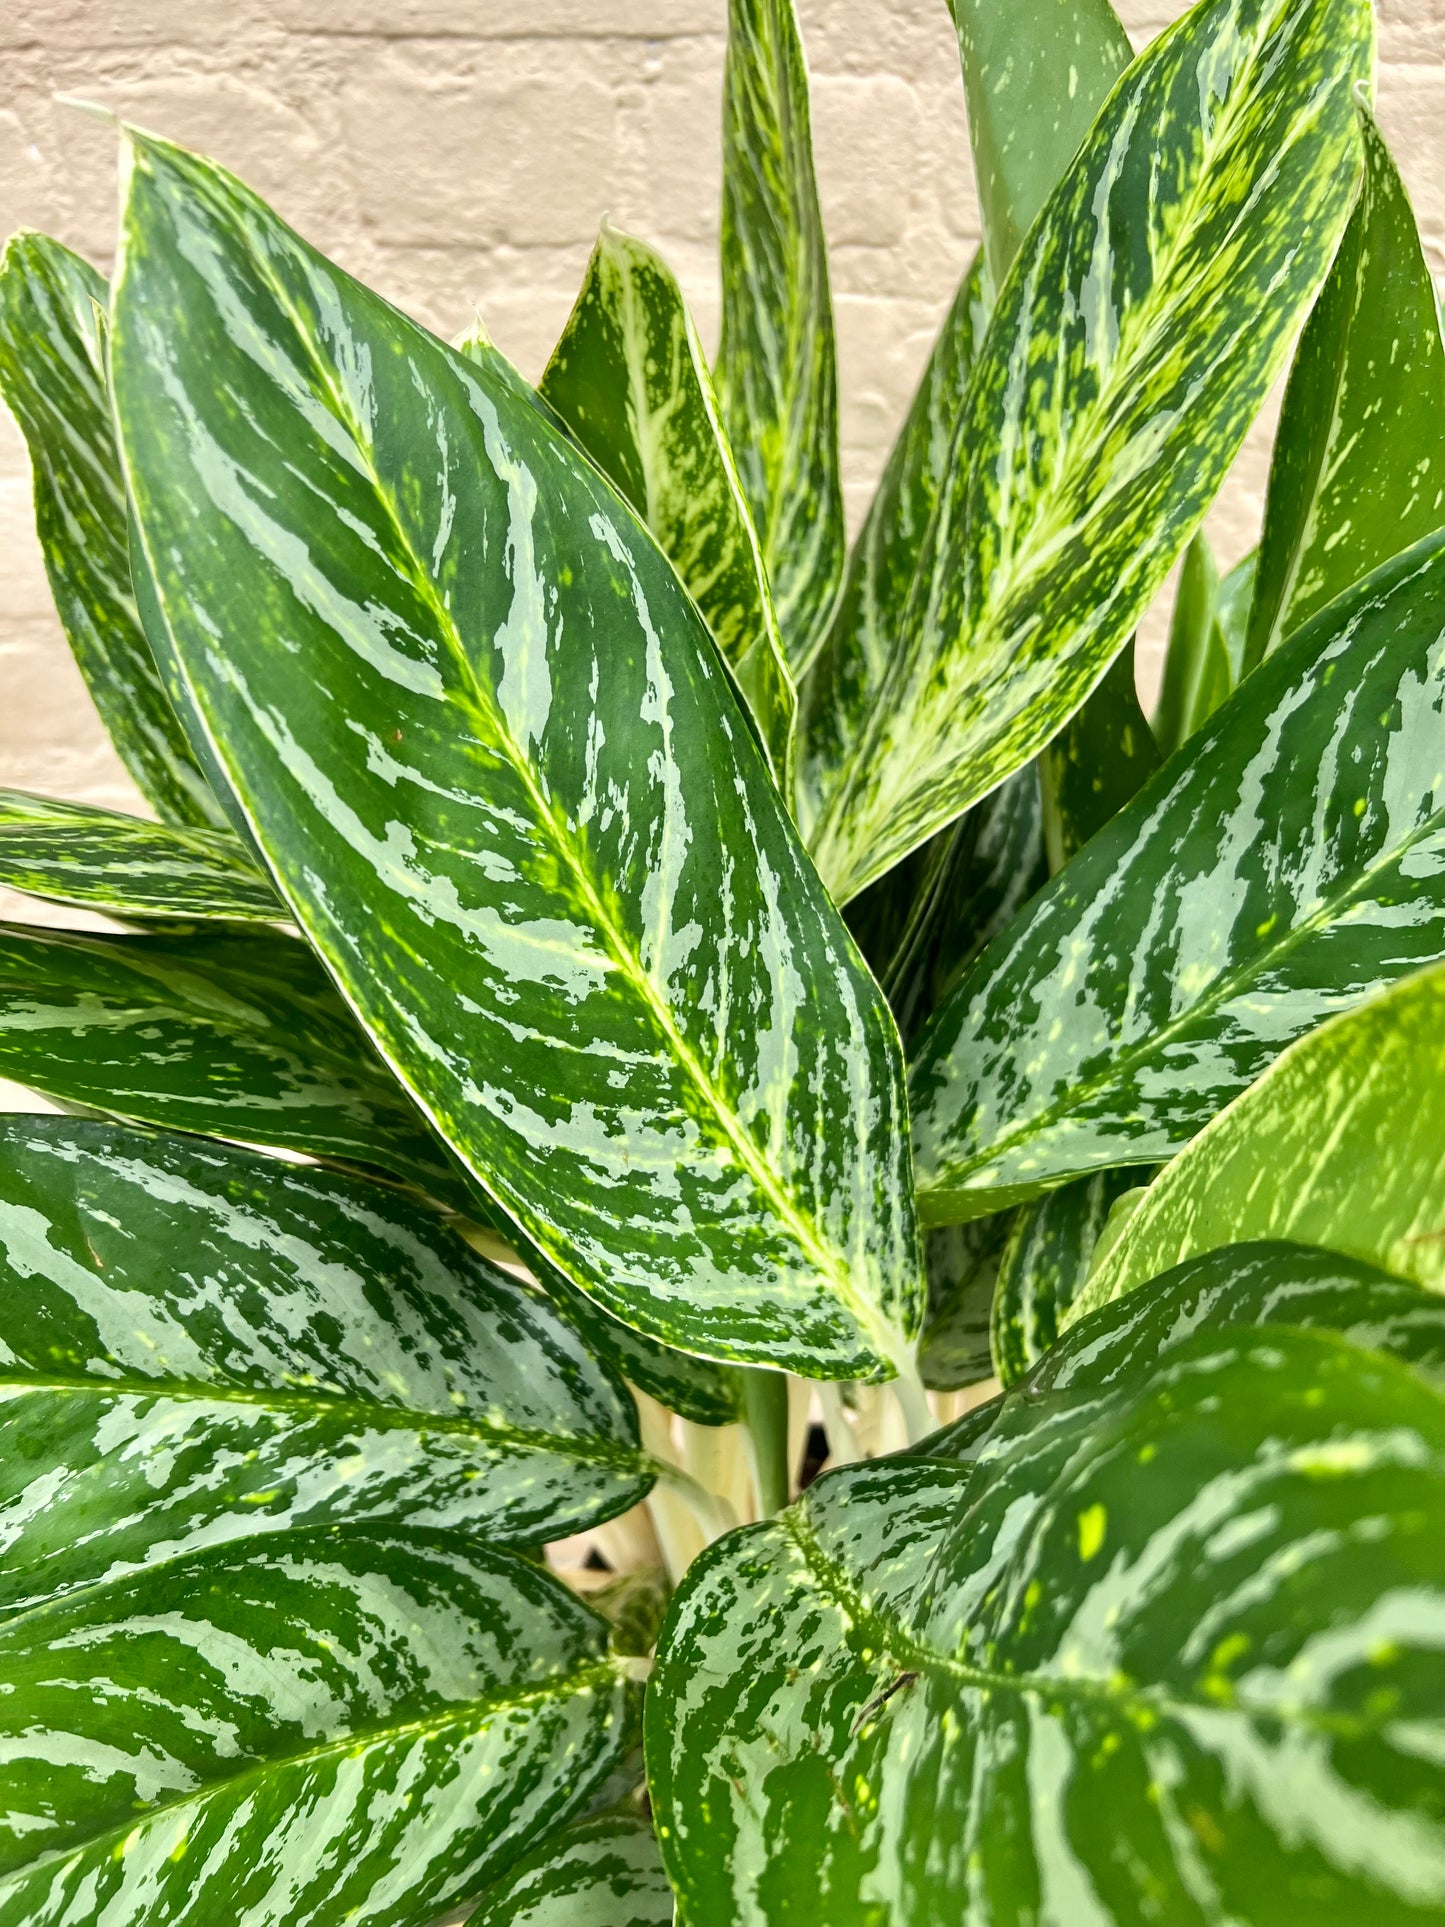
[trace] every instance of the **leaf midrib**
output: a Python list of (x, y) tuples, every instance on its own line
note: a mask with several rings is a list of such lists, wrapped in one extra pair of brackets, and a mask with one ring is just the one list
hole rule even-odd
[(304, 1769), (329, 1758), (444, 1733), (448, 1727), (479, 1727), (495, 1716), (603, 1689), (620, 1678), (613, 1661), (604, 1657), (530, 1689), (454, 1703), (445, 1713), (423, 1719), (359, 1729), (302, 1751), (256, 1760), (232, 1776), (211, 1782), (173, 1799), (164, 1800), (135, 1813), (122, 1822), (65, 1845), (60, 1845), (0, 1877), (0, 1896), (45, 1870), (81, 1859), (114, 1840), (118, 1846), (135, 1833), (187, 1808), (201, 1809), (267, 1777)]
[[(394, 503), (377, 470), (370, 441), (352, 415), (285, 290), (276, 280), (268, 256), (257, 250), (252, 265), (293, 328), (332, 412), (351, 438), (410, 569), (412, 587), (431, 614), (470, 694), (470, 705), (487, 726), (480, 733), (495, 740), (530, 799), (538, 824), (564, 867), (574, 878), (585, 908), (626, 980), (630, 982), (687, 1078), (702, 1098), (741, 1165), (886, 1361), (895, 1362), (896, 1337), (870, 1303), (854, 1287), (846, 1267), (780, 1183), (678, 1029), (669, 1006), (623, 934), (606, 911), (600, 891), (572, 840), (556, 821), (527, 758), (521, 754), (488, 689), (478, 678), (452, 617), (415, 552)], [(407, 1088), (413, 1087), (380, 1037), (372, 1039)], [(442, 1127), (424, 1093), (416, 1091), (416, 1099), (441, 1131)]]
[[(1070, 1115), (1197, 1024), (1207, 1020), (1265, 970), (1272, 968), (1301, 944), (1337, 923), (1354, 898), (1368, 889), (1378, 877), (1403, 860), (1412, 848), (1445, 826), (1444, 805), (1421, 822), (1410, 836), (1359, 873), (1352, 884), (1335, 896), (1322, 899), (1316, 911), (1291, 926), (1277, 944), (1259, 951), (1232, 972), (1222, 973), (1199, 1001), (1136, 1045), (1114, 1057), (1096, 1075), (1069, 1086), (1066, 1094), (1010, 1133), (993, 1141), (987, 1152), (949, 1166), (947, 1182), (918, 1184), (919, 1195), (952, 1192), (971, 1174), (994, 1165), (1003, 1155), (1030, 1141)], [(1090, 1165), (1086, 1170), (1107, 1169), (1113, 1165)], [(1118, 1164), (1133, 1162), (1132, 1155), (1123, 1155)]]
[(288, 1415), (338, 1417), (372, 1429), (433, 1432), (511, 1442), (531, 1451), (550, 1452), (579, 1461), (644, 1472), (654, 1463), (648, 1454), (601, 1439), (544, 1432), (470, 1413), (431, 1413), (412, 1407), (372, 1403), (355, 1396), (333, 1396), (315, 1391), (256, 1390), (179, 1379), (161, 1380), (108, 1379), (78, 1380), (56, 1377), (0, 1376), (0, 1401), (9, 1393), (51, 1392), (76, 1397), (107, 1398), (172, 1399), (181, 1402), (232, 1404)]

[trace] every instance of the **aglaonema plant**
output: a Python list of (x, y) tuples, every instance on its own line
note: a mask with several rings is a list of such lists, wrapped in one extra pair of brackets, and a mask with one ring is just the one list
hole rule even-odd
[[(984, 228), (856, 541), (845, 541), (828, 265), (810, 152), (807, 76), (790, 0), (732, 0), (724, 96), (723, 327), (711, 362), (665, 261), (610, 227), (536, 388), (477, 329), (448, 346), (328, 262), (227, 172), (131, 129), (113, 282), (41, 235), (13, 239), (0, 270), (0, 386), (30, 445), (39, 533), (67, 637), (152, 818), (0, 792), (0, 883), (110, 922), (0, 929), (0, 1073), (54, 1099), (59, 1115), (0, 1118), (0, 1924), (659, 1927), (1398, 1927), (1445, 1917), (1445, 352), (1412, 211), (1372, 116), (1369, 0), (1201, 0), (1136, 58), (1106, 0), (953, 0)], [(1221, 576), (1199, 526), (1271, 385), (1289, 370), (1260, 548)], [(1160, 699), (1147, 720), (1135, 692), (1134, 628), (1181, 562)]]

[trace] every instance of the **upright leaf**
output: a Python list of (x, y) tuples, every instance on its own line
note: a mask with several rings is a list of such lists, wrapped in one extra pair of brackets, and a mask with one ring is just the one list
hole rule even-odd
[(854, 900), (848, 909), (848, 922), (887, 997), (907, 1046), (985, 947), (1005, 928), (1048, 879), (1041, 790), (1037, 767), (1031, 764)]
[(322, 260), (231, 177), (176, 148), (134, 137), (113, 350), (118, 416), (139, 529), (193, 699), (286, 898), (371, 1035), (442, 1135), (548, 1259), (627, 1323), (685, 1349), (841, 1377), (884, 1373), (909, 1347), (920, 1291), (897, 1037), (886, 1007), (802, 850), (692, 600), (631, 512), (502, 368), (460, 357)]
[(1445, 1805), (1438, 1760), (1445, 1729), (1445, 1399), (1404, 1365), (1319, 1333), (1273, 1327), (1198, 1336), (1040, 1442), (1028, 1433), (984, 1468), (897, 1459), (828, 1476), (783, 1517), (722, 1540), (694, 1565), (674, 1601), (647, 1701), (649, 1775), (664, 1857), (690, 1927), (827, 1919), (830, 1927), (933, 1927), (936, 1922), (1202, 1922), (1420, 1927), (1445, 1907)]
[(925, 1260), (928, 1283), (928, 1298), (919, 1346), (919, 1374), (925, 1386), (931, 1390), (952, 1391), (979, 1383), (992, 1375), (990, 1327), (1001, 1263), (1013, 1228), (1014, 1214), (1005, 1212), (996, 1216), (932, 1230), (925, 1236)]
[(1045, 843), (1051, 871), (1056, 872), (1131, 800), (1160, 764), (1160, 755), (1136, 694), (1134, 648), (1130, 643), (1040, 758)]
[(1074, 1309), (1079, 1317), (1188, 1258), (1221, 1245), (1271, 1238), (1326, 1246), (1445, 1290), (1445, 967), (1418, 974), (1303, 1038), (1208, 1127), (1152, 1184), (1117, 1244), (1106, 1254)]
[(231, 832), (156, 824), (138, 817), (11, 790), (0, 790), (0, 885), (48, 900), (94, 909), (124, 921), (277, 921), (288, 913), (242, 843)]
[(800, 689), (797, 819), (805, 837), (809, 837), (838, 768), (846, 765), (865, 726), (900, 641), (915, 569), (947, 470), (950, 447), (993, 302), (992, 285), (981, 253), (975, 259), (956, 292), (849, 559), (842, 596), (818, 655)]
[(917, 1050), (912, 1081), (916, 1156), (924, 1215), (939, 1221), (989, 1212), (1079, 1172), (1169, 1158), (1296, 1039), (1333, 1013), (1445, 953), (1445, 535), (1422, 543), (1323, 613), (1252, 674), (1213, 718), (976, 963)]
[(1246, 629), (1257, 568), (1258, 551), (1252, 551), (1220, 580), (1209, 545), (1201, 532), (1186, 551), (1172, 616), (1159, 700), (1152, 721), (1152, 732), (1164, 757), (1171, 755), (1206, 722), (1242, 679)]
[(107, 306), (108, 285), (82, 258), (41, 234), (22, 232), (11, 239), (0, 262), (0, 391), (25, 435), (33, 470), (36, 522), (49, 581), (72, 651), (115, 747), (142, 792), (163, 818), (181, 825), (216, 828), (224, 822), (163, 689), (134, 601), (128, 564), (125, 492), (115, 446), (95, 307)]
[(722, 250), (722, 332), (715, 373), (723, 417), (763, 552), (788, 661), (800, 677), (821, 642), (837, 599), (845, 558), (845, 532), (839, 456), (836, 357), (827, 256), (813, 168), (807, 72), (792, 0), (729, 0), (729, 38), (724, 80)]
[(620, 1750), (626, 1689), (606, 1651), (604, 1625), (539, 1567), (470, 1545), (395, 1532), (296, 1533), (179, 1558), (0, 1624), (0, 1922), (5, 1927), (104, 1920), (108, 1927), (210, 1927), (222, 1921), (267, 1923), (267, 1927), (420, 1927), (475, 1891), (576, 1811)]
[(1370, 73), (1373, 22), (1366, 0), (1201, 0), (1126, 73), (1025, 242), (1000, 296), (958, 430), (950, 472), (915, 584), (907, 630), (871, 719), (812, 832), (816, 859), (837, 900), (845, 901), (1015, 770), (1055, 735), (1106, 671), (1203, 514), (1282, 362), (1295, 329), (1326, 270), (1348, 213), (1358, 163), (1352, 89)]
[(304, 945), (277, 934), (114, 938), (0, 924), (0, 1074), (69, 1105), (162, 1127), (376, 1167), (467, 1209), (466, 1189)]
[(1026, 234), (1077, 151), (1115, 81), (1130, 62), (1133, 50), (1109, 0), (1013, 0), (1001, 7), (984, 0), (949, 0), (959, 40), (985, 245), (996, 282), (1002, 282)]
[(541, 382), (541, 394), (655, 535), (692, 594), (752, 709), (780, 784), (789, 782), (795, 698), (758, 540), (722, 424), (707, 364), (677, 283), (662, 259), (643, 243), (604, 225), (575, 307)]
[(631, 1401), (545, 1301), (468, 1250), (451, 1231), (378, 1186), (224, 1147), (92, 1123), (20, 1117), (0, 1120), (0, 1500), (6, 1535), (0, 1614), (145, 1562), (259, 1531), (387, 1521), (466, 1531), (491, 1544), (527, 1546), (597, 1524), (643, 1498), (651, 1483)]
[(488, 1891), (479, 1908), (468, 1917), (468, 1927), (674, 1927), (674, 1899), (662, 1863), (651, 1821), (641, 1816), (617, 1812), (574, 1823), (510, 1869), (504, 1879)]
[(1365, 165), (1362, 193), (1326, 285), (1303, 334), (1291, 374), (1275, 442), (1255, 595), (1248, 625), (1247, 660), (1256, 663), (1342, 591), (1411, 544), (1445, 525), (1445, 456), (1438, 425), (1445, 416), (1445, 362), (1433, 278), (1423, 255), (1409, 199), (1372, 118), (1360, 112)]

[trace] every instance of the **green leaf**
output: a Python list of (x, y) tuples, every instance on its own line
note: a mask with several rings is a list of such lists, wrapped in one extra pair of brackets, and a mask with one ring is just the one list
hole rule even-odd
[(654, 534), (696, 601), (748, 701), (780, 783), (789, 783), (795, 698), (758, 541), (723, 426), (706, 361), (676, 280), (660, 257), (643, 243), (604, 225), (575, 307), (539, 386), (543, 397)]
[(936, 1008), (943, 1003), (977, 957), (1048, 880), (1040, 783), (1036, 765), (1030, 764), (867, 890), (848, 907), (847, 920), (888, 999), (906, 1046), (912, 1043)]
[(993, 288), (981, 253), (963, 279), (940, 332), (849, 559), (842, 596), (818, 654), (800, 691), (797, 817), (805, 838), (809, 836), (838, 771), (846, 765), (864, 730), (902, 636), (906, 607), (916, 565), (947, 471), (953, 437), (993, 303)]
[(288, 914), (240, 841), (231, 832), (159, 825), (134, 816), (0, 788), (0, 885), (51, 901), (91, 908), (125, 921), (276, 921)]
[(932, 1231), (924, 1237), (928, 1298), (918, 1356), (920, 1375), (927, 1389), (952, 1392), (991, 1377), (990, 1325), (1001, 1261), (1010, 1238), (1014, 1214), (1006, 1213)]
[(114, 441), (96, 308), (106, 309), (109, 294), (105, 280), (69, 249), (37, 233), (15, 234), (0, 260), (0, 391), (25, 435), (33, 471), (36, 523), (50, 585), (70, 646), (107, 730), (132, 777), (163, 818), (179, 825), (218, 828), (225, 824), (163, 689), (134, 601), (128, 563), (125, 493)]
[(468, 1918), (468, 1927), (673, 1927), (674, 1904), (650, 1820), (634, 1814), (612, 1813), (573, 1824), (513, 1867)]
[(1171, 1157), (1304, 1031), (1445, 952), (1445, 772), (1440, 715), (1445, 703), (1445, 535), (1418, 546), (1323, 613), (1266, 662), (974, 966), (917, 1050), (912, 1083), (916, 1156), (924, 1217), (939, 1221), (996, 1210), (1076, 1173)]
[(0, 923), (0, 1074), (67, 1104), (166, 1128), (376, 1167), (466, 1208), (467, 1189), (366, 1041), (308, 949), (289, 938), (264, 934), (125, 937), (68, 933)]
[(1432, 275), (1423, 254), (1409, 200), (1374, 121), (1360, 110), (1365, 166), (1361, 196), (1328, 280), (1302, 337), (1287, 388), (1274, 448), (1257, 585), (1248, 625), (1247, 662), (1253, 665), (1350, 585), (1445, 522), (1445, 467), (1437, 425), (1445, 414), (1445, 360)]
[(949, 0), (960, 47), (985, 244), (996, 281), (1002, 282), (1026, 234), (1074, 157), (1116, 79), (1132, 61), (1129, 38), (1108, 0), (1013, 0), (1001, 7), (984, 0)]
[(397, 1532), (292, 1533), (175, 1560), (0, 1623), (0, 1799), (0, 1925), (106, 1922), (108, 1927), (208, 1927), (220, 1921), (267, 1923), (267, 1927), (423, 1927), (451, 1903), (469, 1896), (575, 1811), (619, 1751), (626, 1687), (606, 1653), (604, 1626), (542, 1569), (504, 1554)]
[(839, 456), (836, 354), (826, 248), (813, 169), (807, 71), (792, 0), (730, 0), (723, 117), (722, 328), (715, 372), (722, 413), (764, 557), (788, 661), (800, 678), (821, 642), (834, 610), (843, 574), (846, 544)]
[(821, 1893), (829, 1927), (931, 1927), (939, 1921), (1339, 1923), (1422, 1924), (1445, 1908), (1445, 1814), (1438, 1759), (1445, 1718), (1445, 1591), (1438, 1548), (1445, 1528), (1445, 1400), (1404, 1365), (1318, 1333), (1274, 1327), (1196, 1337), (1104, 1401), (1088, 1400), (1045, 1441), (1028, 1433), (983, 1468), (897, 1459), (825, 1477), (784, 1517), (723, 1540), (694, 1565), (674, 1602), (647, 1704), (649, 1774), (664, 1856), (689, 1927), (817, 1919)]
[(1127, 804), (1159, 766), (1160, 756), (1136, 695), (1134, 649), (1130, 643), (1116, 659), (1098, 685), (1040, 757), (1045, 842), (1051, 871), (1057, 871)]
[(1174, 754), (1211, 716), (1242, 680), (1245, 636), (1257, 570), (1258, 550), (1249, 552), (1222, 580), (1218, 579), (1211, 550), (1201, 532), (1186, 551), (1172, 618), (1160, 695), (1151, 730), (1164, 757)]
[(1000, 1257), (991, 1317), (990, 1342), (993, 1367), (1006, 1389), (1019, 1381), (1056, 1342), (1062, 1318), (1086, 1282), (1094, 1252), (1115, 1201), (1138, 1183), (1138, 1172), (1127, 1168), (1089, 1176), (1049, 1193), (1020, 1209), (1012, 1218), (1007, 1244)]
[(1441, 1147), (1445, 1140), (1445, 967), (1419, 973), (1302, 1038), (1209, 1125), (1151, 1186), (1117, 1244), (1103, 1258), (1073, 1310), (1078, 1317), (1196, 1254), (1227, 1244), (1277, 1238), (1330, 1247), (1445, 1291), (1445, 1197), (1441, 1185)]
[(180, 150), (135, 136), (112, 350), (118, 418), (140, 529), (190, 689), (280, 888), (359, 1018), (442, 1136), (545, 1256), (622, 1320), (676, 1347), (826, 1376), (877, 1376), (907, 1352), (921, 1294), (896, 1029), (801, 847), (697, 610), (649, 535), (513, 378), (460, 357), (325, 262), (231, 177)]
[(7, 1526), (0, 1613), (141, 1564), (157, 1547), (168, 1557), (248, 1533), (394, 1520), (429, 1529), (462, 1529), (492, 1544), (527, 1546), (595, 1526), (642, 1499), (652, 1483), (631, 1401), (549, 1304), (478, 1257), (436, 1220), (375, 1185), (217, 1145), (68, 1119), (0, 1118), (0, 1503)]
[(1328, 266), (1350, 208), (1359, 158), (1351, 91), (1369, 75), (1373, 25), (1367, 0), (1202, 0), (1129, 68), (1025, 242), (1002, 289), (958, 429), (950, 476), (921, 559), (906, 631), (870, 720), (810, 837), (816, 859), (837, 900), (845, 902), (1056, 737), (1116, 657), (1215, 493)]

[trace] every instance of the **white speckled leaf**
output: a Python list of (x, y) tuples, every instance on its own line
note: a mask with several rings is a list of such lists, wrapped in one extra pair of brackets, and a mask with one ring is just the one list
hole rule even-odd
[(1201, 0), (1125, 73), (1017, 256), (1000, 295), (957, 432), (955, 459), (915, 581), (907, 628), (870, 721), (810, 837), (816, 860), (837, 900), (847, 900), (1035, 754), (1081, 705), (1119, 651), (1213, 496), (1328, 267), (1349, 210), (1359, 163), (1352, 88), (1370, 75), (1373, 39), (1368, 0)]
[(650, 535), (498, 362), (483, 367), (450, 350), (318, 256), (229, 175), (170, 146), (136, 136), (115, 305), (113, 365), (121, 439), (141, 536), (194, 701), (280, 888), (365, 1026), (443, 1137), (548, 1258), (625, 1321), (684, 1349), (836, 1377), (878, 1374), (907, 1351), (921, 1296), (897, 1031), (800, 844), (702, 620)]

